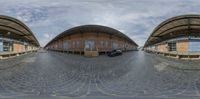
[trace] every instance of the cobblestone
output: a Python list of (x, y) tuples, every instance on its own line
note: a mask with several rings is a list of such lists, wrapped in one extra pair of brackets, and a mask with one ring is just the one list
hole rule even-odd
[[(96, 97), (100, 96), (111, 97), (164, 97), (162, 98), (171, 97), (199, 97), (200, 85), (200, 73), (198, 70), (192, 71), (194, 70), (177, 69), (171, 67), (185, 65), (185, 63), (177, 62), (170, 59), (157, 56), (140, 51), (134, 51), (125, 53), (121, 56), (115, 57), (108, 57), (104, 55), (98, 57), (92, 58), (87, 58), (83, 56), (77, 55), (60, 53), (56, 52), (40, 52), (29, 54), (14, 58), (0, 61), (0, 96), (9, 98), (10, 97), (44, 96), (50, 96), (60, 98), (74, 97), (78, 98), (85, 97)], [(199, 62), (197, 60), (194, 65), (198, 66)]]

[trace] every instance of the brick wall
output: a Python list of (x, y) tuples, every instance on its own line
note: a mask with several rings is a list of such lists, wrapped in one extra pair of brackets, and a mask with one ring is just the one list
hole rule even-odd
[(14, 42), (13, 47), (14, 52), (21, 52), (25, 51), (25, 46), (23, 44), (15, 43)]
[(182, 41), (177, 41), (177, 45), (176, 43), (177, 48), (177, 52), (182, 52), (180, 53), (184, 52), (187, 52), (188, 50), (188, 41), (186, 40)]
[[(100, 53), (102, 51), (108, 51), (112, 49), (112, 43), (114, 42), (118, 44), (118, 46), (122, 48), (126, 44), (128, 44), (128, 48), (126, 49), (132, 49), (137, 47), (133, 44), (129, 42), (124, 38), (113, 35), (111, 37), (109, 34), (105, 33), (91, 33), (87, 32), (89, 33), (79, 33), (67, 36), (64, 37), (56, 41), (53, 42), (48, 46), (52, 49), (60, 50), (64, 50), (63, 47), (64, 42), (68, 42), (68, 44), (70, 47), (69, 51), (83, 51), (84, 49), (85, 44), (85, 40), (94, 40), (95, 42), (95, 46), (99, 49)], [(101, 41), (106, 41), (108, 43), (107, 48), (103, 48), (101, 44)], [(78, 48), (74, 46), (73, 47), (73, 42), (77, 42), (78, 41), (79, 43), (79, 48)], [(61, 46), (62, 44), (62, 47), (58, 47), (59, 45)]]
[(167, 43), (161, 43), (163, 44), (159, 44), (158, 47), (158, 51), (163, 52), (167, 52), (168, 51), (167, 46), (168, 46)]

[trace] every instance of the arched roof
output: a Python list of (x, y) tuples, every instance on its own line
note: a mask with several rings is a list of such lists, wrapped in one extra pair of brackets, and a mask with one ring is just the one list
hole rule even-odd
[(96, 25), (81, 25), (83, 26), (78, 26), (67, 30), (58, 35), (45, 46), (47, 46), (54, 41), (55, 41), (65, 36), (77, 33), (93, 32), (96, 33), (96, 32), (103, 33), (107, 33), (112, 35), (116, 35), (117, 36), (126, 38), (126, 39), (132, 43), (133, 43), (137, 46), (138, 46), (134, 41), (124, 34), (117, 30), (106, 26)]
[(145, 44), (144, 47), (155, 44), (168, 39), (177, 37), (182, 36), (189, 36), (191, 35), (196, 36), (200, 36), (200, 15), (182, 15), (174, 17), (173, 17), (163, 22), (156, 27), (151, 34)]
[[(19, 20), (8, 16), (0, 15), (0, 38), (1, 36), (11, 38), (18, 40), (25, 41), (36, 46), (40, 46), (39, 43), (36, 38), (33, 34), (31, 30), (22, 22)], [(10, 32), (10, 34), (7, 33)]]

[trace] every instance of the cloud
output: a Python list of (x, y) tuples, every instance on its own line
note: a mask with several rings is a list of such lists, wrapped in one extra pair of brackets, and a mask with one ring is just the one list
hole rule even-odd
[(87, 24), (96, 24), (108, 26), (119, 30), (130, 37), (137, 43), (142, 46), (155, 27), (163, 21), (174, 16), (185, 14), (199, 14), (200, 10), (198, 10), (200, 5), (200, 1), (194, 0), (186, 0), (182, 1), (178, 0), (169, 0), (165, 1), (161, 0), (72, 0), (58, 0), (60, 1), (52, 0), (9, 0), (3, 1), (0, 1), (0, 14), (11, 16), (19, 19), (24, 22), (28, 26), (29, 26), (36, 36), (40, 42), (43, 47), (47, 43), (54, 37), (65, 30), (77, 26)]

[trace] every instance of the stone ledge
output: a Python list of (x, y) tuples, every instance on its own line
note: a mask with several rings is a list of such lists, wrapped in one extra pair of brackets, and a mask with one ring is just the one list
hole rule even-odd
[(163, 52), (155, 51), (151, 51), (147, 50), (149, 51), (145, 50), (147, 51), (145, 52), (152, 53), (165, 56), (167, 57), (180, 59), (187, 60), (200, 60), (200, 53), (197, 52), (193, 53), (185, 53), (171, 52)]
[(0, 59), (5, 59), (17, 56), (28, 53), (37, 52), (37, 50), (30, 50), (30, 51), (16, 52), (1, 52), (0, 55)]

